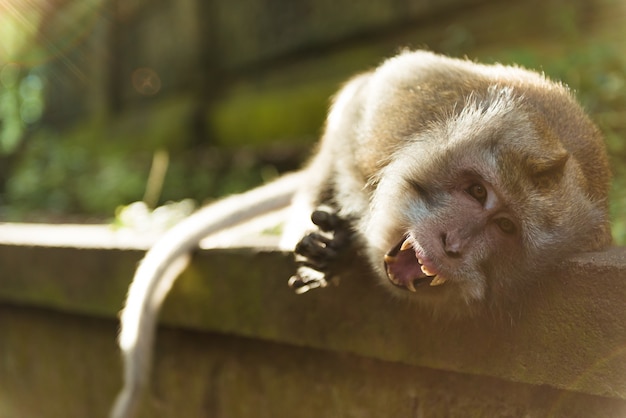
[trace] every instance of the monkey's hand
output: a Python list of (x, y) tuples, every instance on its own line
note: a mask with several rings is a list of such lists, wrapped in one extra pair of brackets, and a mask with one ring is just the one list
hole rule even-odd
[(336, 262), (342, 250), (349, 246), (350, 230), (348, 222), (336, 215), (333, 209), (324, 206), (318, 208), (311, 214), (311, 220), (319, 228), (305, 235), (295, 247), (294, 253), (297, 269), (296, 274), (289, 279), (289, 285), (298, 295), (319, 287), (326, 287), (328, 283), (335, 275)]

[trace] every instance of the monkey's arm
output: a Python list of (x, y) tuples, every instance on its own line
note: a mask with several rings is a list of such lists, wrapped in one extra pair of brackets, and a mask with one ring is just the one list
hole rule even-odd
[(357, 144), (356, 138), (360, 135), (355, 131), (362, 116), (362, 105), (370, 74), (365, 72), (349, 81), (334, 99), (330, 110), (320, 148), (307, 170), (312, 181), (310, 186), (297, 197), (311, 216), (311, 223), (306, 231), (300, 231), (294, 251), (297, 268), (296, 274), (290, 278), (289, 285), (299, 294), (314, 288), (323, 287), (333, 278), (341, 253), (350, 246), (358, 219), (367, 211), (369, 197), (365, 191), (366, 181), (355, 160), (355, 149), (365, 144)]

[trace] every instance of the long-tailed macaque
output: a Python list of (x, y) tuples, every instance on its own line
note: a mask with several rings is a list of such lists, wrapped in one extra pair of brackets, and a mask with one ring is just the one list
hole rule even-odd
[(115, 418), (130, 417), (147, 376), (156, 317), (161, 301), (184, 264), (176, 262), (193, 250), (201, 238), (215, 230), (268, 209), (289, 204), (295, 209), (286, 226), (283, 244), (295, 250), (298, 269), (289, 282), (299, 292), (325, 285), (335, 256), (348, 239), (365, 254), (374, 273), (388, 290), (442, 316), (470, 316), (485, 309), (506, 309), (518, 292), (573, 253), (601, 248), (611, 243), (607, 211), (610, 174), (602, 137), (565, 86), (522, 68), (499, 65), (484, 65), (421, 51), (405, 52), (384, 62), (381, 66), (348, 82), (335, 98), (318, 152), (303, 170), (274, 183), (208, 207), (171, 230), (150, 250), (136, 272), (122, 317), (120, 341), (126, 366), (125, 385), (111, 416)]

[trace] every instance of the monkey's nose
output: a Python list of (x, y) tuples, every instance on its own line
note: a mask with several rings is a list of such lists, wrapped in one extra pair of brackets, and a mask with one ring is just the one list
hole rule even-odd
[(463, 249), (468, 239), (462, 239), (457, 233), (449, 232), (445, 232), (441, 234), (441, 239), (443, 248), (446, 255), (451, 258), (460, 258), (462, 255)]

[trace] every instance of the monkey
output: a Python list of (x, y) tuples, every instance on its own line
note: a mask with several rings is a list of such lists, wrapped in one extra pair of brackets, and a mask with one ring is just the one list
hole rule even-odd
[(338, 255), (349, 244), (365, 257), (374, 276), (387, 291), (435, 315), (452, 318), (471, 318), (485, 311), (507, 309), (519, 295), (575, 253), (600, 249), (612, 243), (608, 213), (608, 194), (611, 175), (603, 137), (566, 86), (539, 73), (516, 66), (478, 63), (421, 50), (405, 50), (374, 69), (351, 78), (334, 97), (316, 153), (300, 172), (225, 201), (239, 208), (235, 211), (222, 202), (202, 210), (171, 230), (149, 251), (136, 272), (121, 319), (120, 345), (125, 359), (125, 386), (110, 417), (129, 418), (147, 378), (157, 312), (165, 294), (184, 265), (182, 261), (204, 236), (227, 225), (274, 207), (290, 207), (280, 246), (294, 251), (297, 271), (288, 281), (298, 294), (325, 285), (336, 272)]
[[(608, 212), (608, 195), (611, 176), (603, 138), (567, 87), (535, 72), (513, 66), (479, 64), (422, 51), (405, 52), (383, 63), (377, 70), (356, 77), (339, 93), (329, 114), (320, 148), (309, 167), (318, 175), (314, 181), (318, 192), (300, 191), (293, 200), (308, 200), (310, 208), (323, 204), (334, 208), (324, 216), (336, 216), (351, 226), (356, 247), (363, 250), (374, 273), (388, 290), (437, 314), (458, 317), (480, 312), (487, 305), (498, 308), (511, 300), (532, 281), (575, 252), (598, 250), (612, 243)], [(319, 255), (330, 245), (332, 254), (336, 249), (316, 231), (305, 235), (296, 249), (301, 264), (290, 283), (305, 289), (324, 286), (328, 256)]]

